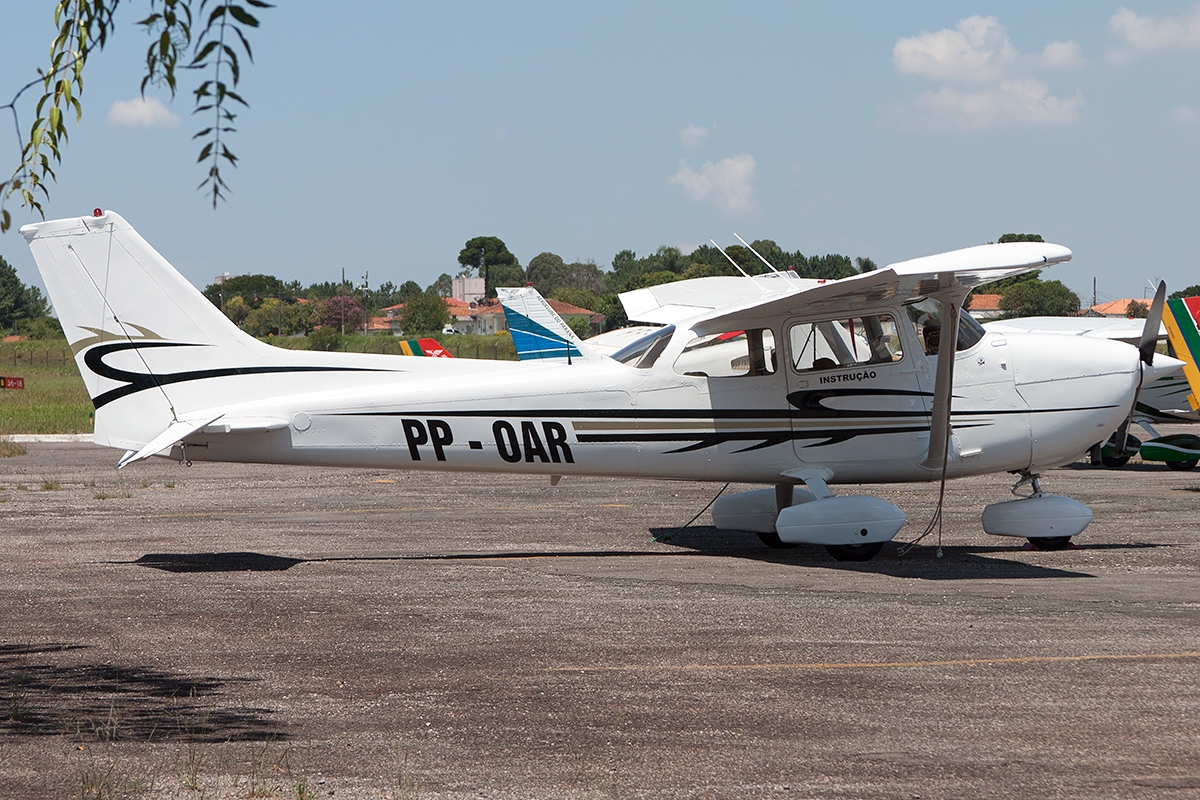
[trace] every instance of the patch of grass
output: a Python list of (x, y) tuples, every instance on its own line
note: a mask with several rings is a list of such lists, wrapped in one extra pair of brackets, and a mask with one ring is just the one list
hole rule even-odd
[(25, 378), (24, 390), (0, 390), (0, 434), (17, 434), (87, 433), (92, 430), (90, 415), (94, 407), (64, 340), (41, 342), (22, 342), (0, 346), (0, 372), (6, 375), (16, 375)]
[(61, 489), (61, 484), (59, 481), (51, 479), (42, 479), (41, 488), (44, 491), (56, 491)]
[(0, 437), (0, 458), (16, 457), (25, 455), (29, 452), (24, 445), (12, 441), (5, 437)]
[(389, 784), (389, 793), (392, 800), (413, 800), (420, 792), (420, 781), (419, 756), (415, 759), (411, 757), (409, 752), (400, 741), (396, 743)]

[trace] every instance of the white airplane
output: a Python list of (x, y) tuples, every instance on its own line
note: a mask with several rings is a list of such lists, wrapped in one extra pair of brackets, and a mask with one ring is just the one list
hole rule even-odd
[(769, 545), (818, 544), (840, 559), (866, 560), (897, 534), (906, 519), (900, 509), (879, 497), (834, 494), (830, 485), (932, 480), (998, 472), (1017, 472), (1030, 494), (986, 507), (982, 522), (987, 533), (1028, 538), (1045, 547), (1062, 547), (1091, 521), (1091, 512), (1078, 501), (1041, 492), (1039, 473), (1071, 460), (1127, 418), (1142, 378), (1155, 370), (1126, 345), (1095, 339), (987, 333), (959, 308), (972, 286), (1069, 260), (1069, 249), (1039, 242), (987, 245), (921, 258), (834, 282), (805, 281), (783, 274), (737, 281), (721, 307), (682, 309), (679, 288), (662, 304), (675, 320), (607, 358), (581, 343), (570, 363), (494, 362), (281, 350), (261, 343), (232, 324), (116, 213), (96, 213), (22, 227), (71, 345), (96, 411), (95, 443), (124, 450), (118, 468), (153, 455), (189, 460), (526, 473), (552, 476), (583, 475), (758, 483), (773, 487), (724, 497), (712, 509), (717, 527), (757, 532)]

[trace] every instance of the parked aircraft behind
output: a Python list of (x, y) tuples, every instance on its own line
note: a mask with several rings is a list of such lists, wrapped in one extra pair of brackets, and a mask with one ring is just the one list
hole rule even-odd
[[(1200, 372), (1196, 367), (1200, 354), (1200, 297), (1167, 299), (1156, 340), (1167, 340), (1169, 355), (1178, 359), (1162, 359), (1154, 379), (1142, 386), (1130, 421), (1144, 429), (1152, 438), (1144, 443), (1130, 434), (1120, 443), (1115, 434), (1112, 440), (1094, 449), (1093, 459), (1111, 467), (1124, 466), (1135, 453), (1146, 461), (1161, 461), (1175, 471), (1190, 471), (1200, 461), (1200, 436), (1190, 433), (1162, 435), (1153, 426), (1160, 423), (1194, 423), (1200, 421)], [(985, 323), (986, 330), (1002, 333), (1032, 332), (1103, 338), (1138, 346), (1145, 324), (1143, 320), (1085, 317), (1028, 317)]]
[[(833, 494), (833, 484), (934, 480), (999, 472), (1018, 472), (1029, 495), (986, 507), (982, 524), (990, 534), (1028, 537), (1046, 547), (1062, 546), (1089, 523), (1092, 512), (1075, 500), (1042, 493), (1038, 478), (1045, 469), (1070, 461), (1126, 418), (1151, 359), (1124, 345), (1096, 339), (988, 333), (959, 309), (972, 286), (1069, 260), (1067, 248), (1042, 242), (986, 245), (908, 261), (839, 281), (816, 282), (781, 274), (645, 290), (638, 298), (665, 325), (609, 356), (590, 357), (582, 343), (570, 363), (494, 362), (281, 350), (262, 343), (234, 326), (114, 211), (22, 227), (69, 340), (96, 411), (95, 442), (124, 450), (119, 468), (153, 455), (190, 460), (527, 473), (761, 483), (771, 488), (720, 498), (712, 512), (718, 527), (754, 531), (770, 545), (820, 544), (840, 559), (868, 559), (905, 524), (903, 511), (879, 497)], [(720, 305), (704, 305), (715, 282), (725, 281)]]

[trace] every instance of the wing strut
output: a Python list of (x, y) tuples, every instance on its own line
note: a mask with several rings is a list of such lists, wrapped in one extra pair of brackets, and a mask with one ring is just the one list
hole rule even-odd
[(942, 314), (933, 403), (932, 402), (929, 446), (927, 457), (919, 464), (922, 468), (937, 471), (942, 469), (946, 461), (951, 425), (951, 405), (953, 385), (953, 373), (957, 347), (960, 307), (970, 290), (954, 280), (954, 273), (940, 273), (938, 277), (939, 289), (929, 296), (940, 303)]

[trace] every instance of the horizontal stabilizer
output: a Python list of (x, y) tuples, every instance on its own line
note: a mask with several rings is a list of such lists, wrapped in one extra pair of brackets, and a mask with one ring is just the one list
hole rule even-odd
[(126, 453), (118, 463), (117, 468), (122, 468), (130, 463), (147, 458), (173, 446), (187, 436), (211, 424), (222, 417), (224, 413), (219, 413), (214, 416), (205, 415), (198, 420), (182, 421), (177, 421), (173, 423), (164, 431), (135, 453)]

